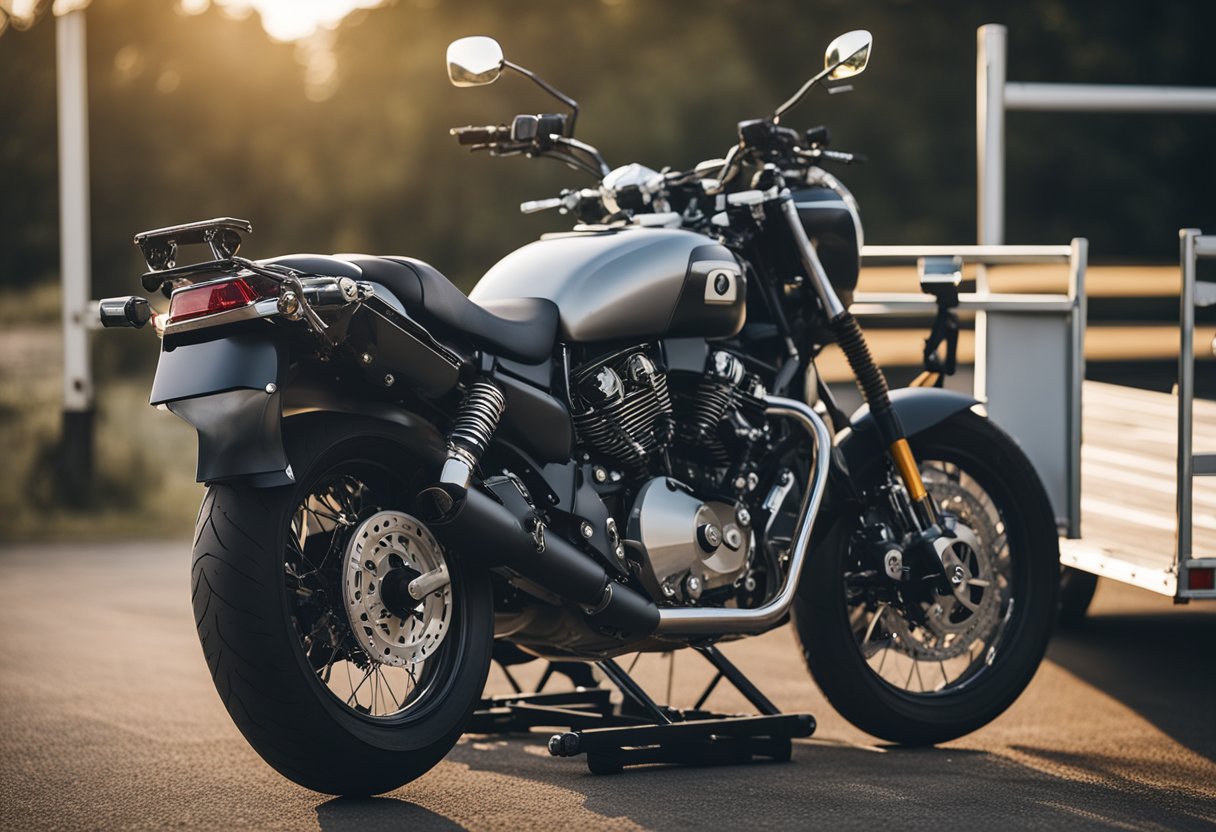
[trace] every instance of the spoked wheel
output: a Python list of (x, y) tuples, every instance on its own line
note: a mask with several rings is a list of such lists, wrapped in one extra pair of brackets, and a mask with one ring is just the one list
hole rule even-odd
[(426, 479), (410, 456), (374, 422), (313, 418), (287, 435), (298, 485), (277, 490), (218, 485), (209, 488), (199, 519), (194, 559), (195, 613), (206, 658), (229, 713), (248, 741), (274, 768), (303, 786), (332, 794), (373, 794), (394, 788), (428, 771), (455, 744), (485, 683), (492, 641), (492, 608), (487, 574), (464, 568), (456, 552), (445, 551), (424, 524), (411, 514), (413, 498)]
[(911, 439), (925, 484), (953, 533), (944, 553), (947, 582), (923, 579), (914, 566), (908, 580), (894, 581), (886, 576), (876, 526), (896, 527), (883, 500), (876, 494), (864, 517), (841, 521), (810, 561), (794, 608), (797, 630), (810, 669), (835, 708), (858, 727), (881, 738), (907, 744), (930, 744), (950, 740), (981, 727), (1006, 709), (1028, 683), (1042, 657), (1056, 611), (1058, 548), (1053, 516), (1037, 475), (1016, 444), (990, 422), (966, 411)]

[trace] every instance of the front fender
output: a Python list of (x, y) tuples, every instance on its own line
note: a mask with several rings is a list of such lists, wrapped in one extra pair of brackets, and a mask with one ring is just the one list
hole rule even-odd
[[(890, 392), (891, 403), (903, 427), (905, 436), (912, 436), (941, 422), (958, 412), (968, 409), (979, 403), (975, 398), (958, 392), (938, 388), (914, 387), (897, 389)], [(873, 461), (887, 454), (868, 405), (863, 405), (850, 417), (850, 425), (836, 436), (836, 447), (848, 471), (857, 474), (869, 468)]]

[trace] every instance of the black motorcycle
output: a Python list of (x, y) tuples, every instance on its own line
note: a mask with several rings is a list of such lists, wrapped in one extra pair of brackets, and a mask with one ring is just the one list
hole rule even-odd
[[(494, 266), (467, 297), (431, 265), (406, 257), (291, 255), (255, 261), (237, 255), (248, 222), (223, 218), (137, 234), (148, 268), (143, 287), (169, 295), (168, 313), (157, 317), (139, 296), (102, 301), (104, 324), (136, 327), (153, 319), (164, 340), (150, 402), (190, 422), (199, 436), (197, 479), (208, 486), (195, 531), (192, 600), (206, 660), (232, 719), (266, 762), (300, 785), (323, 792), (367, 795), (395, 788), (434, 767), (459, 738), (482, 691), (495, 646), (553, 660), (598, 661), (625, 653), (705, 646), (767, 631), (792, 620), (810, 670), (834, 706), (857, 727), (884, 739), (919, 746), (954, 739), (991, 721), (1012, 703), (1036, 671), (1052, 625), (1059, 572), (1056, 531), (1045, 491), (1027, 458), (969, 396), (929, 386), (890, 391), (847, 304), (857, 278), (862, 233), (855, 202), (824, 165), (857, 160), (827, 147), (827, 130), (793, 131), (782, 120), (816, 85), (838, 85), (866, 68), (870, 33), (850, 31), (830, 44), (823, 69), (768, 118), (742, 122), (729, 153), (686, 172), (607, 167), (597, 149), (574, 138), (576, 103), (509, 60), (490, 38), (463, 38), (448, 49), (449, 75), (458, 87), (490, 83), (506, 68), (525, 74), (566, 104), (571, 112), (517, 116), (509, 126), (455, 128), (458, 141), (494, 154), (555, 157), (598, 182), (522, 208), (558, 208), (579, 220), (573, 230), (532, 241)], [(815, 372), (814, 358), (829, 342), (840, 345), (867, 403), (847, 417)], [(207, 244), (206, 262), (177, 265), (178, 248)]]

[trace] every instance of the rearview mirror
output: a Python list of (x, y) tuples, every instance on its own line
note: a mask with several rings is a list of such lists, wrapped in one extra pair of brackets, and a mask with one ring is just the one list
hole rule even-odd
[(447, 50), (447, 58), (448, 72), (451, 83), (458, 87), (467, 87), (484, 85), (492, 83), (498, 79), (504, 64), (504, 58), (501, 46), (492, 38), (484, 36), (473, 36), (459, 39), (451, 43)]
[(830, 43), (825, 53), (825, 70), (829, 70), (827, 78), (832, 81), (841, 80), (861, 73), (866, 68), (872, 44), (872, 34), (866, 30), (854, 30), (841, 35)]

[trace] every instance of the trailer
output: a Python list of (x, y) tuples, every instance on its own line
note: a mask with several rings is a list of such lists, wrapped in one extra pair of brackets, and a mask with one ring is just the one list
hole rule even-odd
[[(1185, 228), (1181, 236), (1177, 386), (1171, 394), (1085, 380), (1087, 240), (1078, 238), (1063, 246), (866, 246), (862, 262), (869, 267), (916, 262), (922, 293), (857, 292), (851, 310), (861, 319), (922, 318), (942, 314), (943, 303), (950, 303), (958, 316), (975, 319), (974, 394), (994, 420), (1017, 439), (1040, 474), (1052, 503), (1061, 539), (1064, 620), (1075, 621), (1085, 614), (1098, 575), (1175, 598), (1179, 603), (1216, 597), (1216, 402), (1194, 400), (1195, 353), (1207, 354), (1216, 344), (1196, 343), (1195, 308), (1216, 305), (1216, 284), (1196, 281), (1197, 260), (1216, 257), (1216, 237)], [(990, 279), (1001, 267), (1056, 264), (1067, 269), (1067, 290), (1058, 294), (990, 291)], [(961, 285), (964, 269), (976, 283), (976, 292), (942, 293), (943, 282)]]

